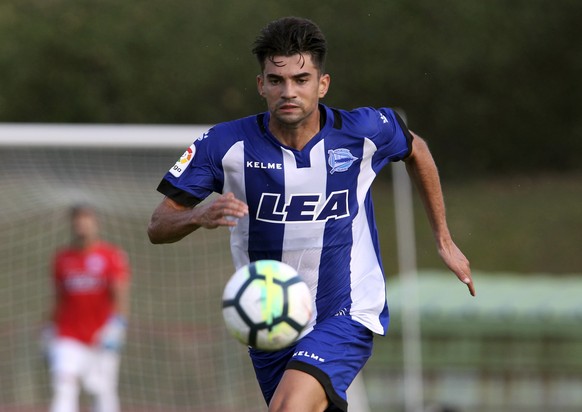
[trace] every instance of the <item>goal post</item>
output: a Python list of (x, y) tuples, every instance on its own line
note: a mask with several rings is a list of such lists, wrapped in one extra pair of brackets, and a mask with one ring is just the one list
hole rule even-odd
[[(412, 184), (404, 163), (392, 163), (393, 185), (399, 278), (402, 288), (402, 294), (405, 298), (402, 301), (401, 313), (402, 334), (404, 391), (404, 402), (405, 412), (421, 412), (424, 408), (424, 390), (422, 356), (421, 326), (419, 308), (418, 281), (414, 214)], [(402, 109), (397, 109), (399, 114), (407, 124), (407, 115)]]
[(80, 125), (58, 124), (24, 124), (2, 123), (0, 127), (0, 147), (57, 148), (124, 148), (149, 149), (156, 148), (177, 149), (187, 147), (196, 137), (200, 136), (212, 126), (208, 125), (191, 125), (108, 125), (88, 124)]

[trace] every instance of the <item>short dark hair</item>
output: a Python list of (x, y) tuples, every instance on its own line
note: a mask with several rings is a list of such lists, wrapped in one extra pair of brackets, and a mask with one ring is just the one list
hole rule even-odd
[(82, 215), (92, 215), (96, 216), (97, 214), (96, 210), (91, 204), (87, 203), (78, 203), (73, 205), (72, 205), (69, 210), (70, 217), (74, 219), (75, 218)]
[(308, 19), (296, 17), (285, 17), (273, 21), (263, 28), (254, 43), (254, 47), (251, 52), (256, 55), (262, 70), (264, 70), (266, 59), (271, 59), (275, 56), (291, 56), (297, 54), (309, 54), (320, 73), (323, 73), (325, 65), (325, 60), (327, 52), (327, 43), (325, 37), (320, 29), (315, 23)]

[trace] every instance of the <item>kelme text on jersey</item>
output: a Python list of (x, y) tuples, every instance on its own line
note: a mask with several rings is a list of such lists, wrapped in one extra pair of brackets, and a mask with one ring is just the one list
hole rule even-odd
[(246, 160), (246, 168), (262, 169), (266, 169), (281, 170), (282, 168), (282, 163), (266, 162), (248, 160), (247, 162)]

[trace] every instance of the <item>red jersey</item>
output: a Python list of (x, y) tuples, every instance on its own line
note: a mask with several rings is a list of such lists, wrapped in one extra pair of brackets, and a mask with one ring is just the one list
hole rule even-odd
[(125, 252), (113, 245), (101, 241), (86, 250), (67, 248), (58, 252), (55, 257), (53, 270), (57, 299), (55, 317), (54, 321), (57, 326), (59, 336), (71, 337), (88, 344), (92, 344), (96, 333), (112, 314), (114, 304), (112, 286), (115, 281), (125, 281), (129, 280), (130, 270), (128, 260)]

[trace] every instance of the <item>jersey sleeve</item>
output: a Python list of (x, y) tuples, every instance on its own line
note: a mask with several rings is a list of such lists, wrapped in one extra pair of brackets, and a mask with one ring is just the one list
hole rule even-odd
[(189, 146), (182, 155), (165, 175), (157, 188), (158, 191), (180, 204), (187, 206), (193, 206), (210, 195), (213, 192), (220, 191), (222, 186), (222, 172), (220, 168), (220, 162), (216, 162), (216, 157), (213, 151), (213, 146), (208, 142), (216, 139), (214, 127), (201, 136)]
[(386, 157), (389, 161), (393, 162), (406, 159), (412, 153), (412, 143), (413, 137), (402, 119), (397, 112), (389, 108), (382, 108), (378, 110), (379, 114), (379, 124), (381, 139), (379, 139), (380, 144), (379, 149), (380, 154)]
[(131, 274), (131, 270), (128, 257), (126, 252), (119, 248), (112, 248), (110, 255), (110, 262), (111, 266), (110, 270), (111, 278), (114, 280), (129, 280)]

